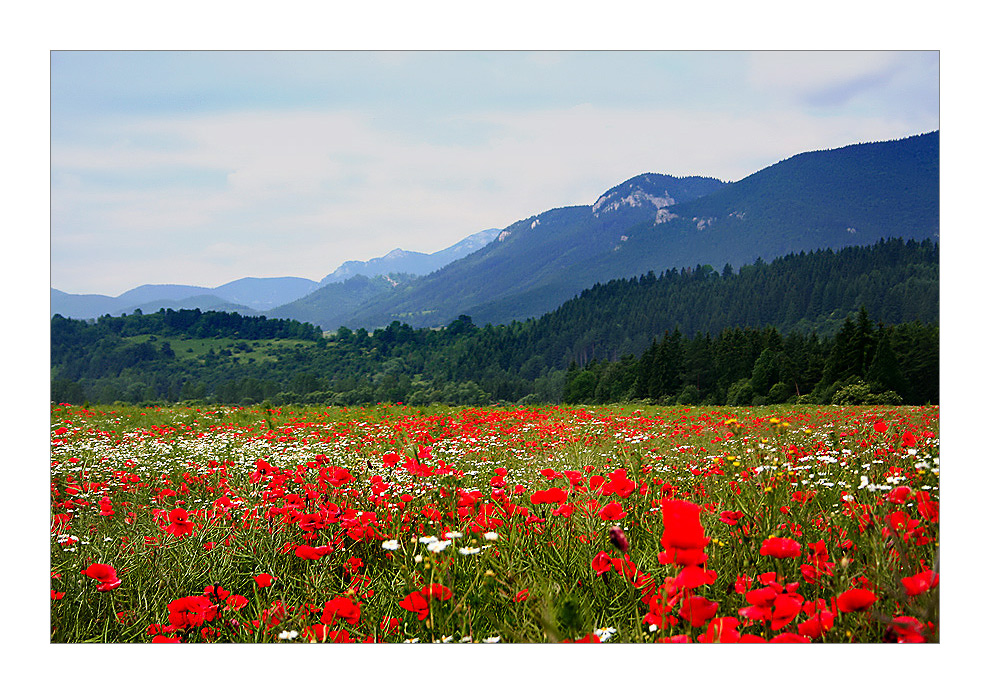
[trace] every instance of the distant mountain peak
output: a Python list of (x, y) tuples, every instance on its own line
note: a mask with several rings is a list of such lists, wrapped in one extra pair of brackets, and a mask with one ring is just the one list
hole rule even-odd
[(592, 207), (592, 211), (596, 215), (616, 210), (623, 206), (637, 207), (652, 203), (658, 210), (675, 204), (675, 200), (666, 189), (662, 195), (653, 195), (637, 188), (624, 197), (618, 192), (601, 196)]
[(433, 253), (425, 253), (397, 248), (383, 256), (364, 261), (351, 260), (343, 263), (333, 272), (324, 277), (320, 282), (320, 286), (344, 281), (360, 274), (368, 277), (398, 272), (416, 275), (426, 275), (481, 248), (493, 240), (500, 230), (496, 229), (487, 229), (470, 235), (453, 245)]
[[(664, 174), (646, 173), (636, 176), (612, 188), (602, 195), (592, 206), (592, 213), (596, 216), (618, 210), (622, 207), (638, 207), (651, 205), (658, 210), (657, 223), (670, 218), (659, 214), (659, 211), (678, 203), (710, 192), (711, 184), (722, 184), (717, 179), (693, 176), (694, 177), (680, 178)], [(693, 190), (699, 183), (705, 185), (705, 189), (700, 191)]]

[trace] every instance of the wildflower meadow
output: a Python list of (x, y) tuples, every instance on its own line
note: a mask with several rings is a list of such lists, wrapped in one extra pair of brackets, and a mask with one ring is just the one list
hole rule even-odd
[(167, 408), (51, 406), (51, 643), (377, 643), (403, 644), (490, 643), (702, 643), (908, 644), (939, 643), (939, 407), (839, 407), (781, 406), (774, 408), (603, 407), (463, 408), (387, 405), (359, 408), (167, 407)]

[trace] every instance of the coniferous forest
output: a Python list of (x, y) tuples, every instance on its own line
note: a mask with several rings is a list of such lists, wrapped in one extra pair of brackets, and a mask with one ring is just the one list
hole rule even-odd
[(597, 284), (541, 318), (480, 327), (464, 314), (442, 329), (415, 329), (397, 321), (372, 331), (342, 327), (329, 334), (308, 323), (195, 309), (73, 320), (57, 315), (51, 319), (52, 400), (77, 404), (126, 402), (138, 404), (186, 402), (354, 405), (389, 402), (477, 405), (496, 403), (601, 403), (640, 401), (664, 404), (753, 405), (781, 403), (918, 404), (939, 402), (938, 244), (889, 238), (871, 246), (804, 252), (737, 268), (700, 265)]

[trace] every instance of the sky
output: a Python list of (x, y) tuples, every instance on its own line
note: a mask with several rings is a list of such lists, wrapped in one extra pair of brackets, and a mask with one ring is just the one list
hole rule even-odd
[(909, 136), (939, 129), (939, 51), (818, 51), (426, 50), (264, 51), (54, 50), (50, 57), (51, 105), (51, 286), (65, 292), (116, 295), (141, 284), (189, 284), (211, 288), (242, 277), (303, 277), (318, 281), (348, 260), (368, 260), (397, 248), (432, 253), (482, 229), (501, 228), (553, 207), (591, 204), (607, 189), (642, 172), (709, 176), (733, 182), (799, 152)]

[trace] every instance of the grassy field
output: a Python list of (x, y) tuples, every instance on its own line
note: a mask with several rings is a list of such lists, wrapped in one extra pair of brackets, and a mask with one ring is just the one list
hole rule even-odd
[(152, 341), (153, 346), (168, 341), (178, 359), (202, 361), (211, 349), (240, 363), (273, 361), (277, 358), (273, 353), (276, 349), (281, 349), (313, 345), (311, 341), (284, 339), (247, 340), (236, 338), (171, 338), (167, 340), (150, 335), (139, 335), (123, 338), (127, 341), (137, 344)]
[[(89, 409), (57, 404), (51, 407), (51, 642), (563, 643), (768, 642), (863, 643), (939, 642), (939, 409), (935, 408), (451, 408), (148, 408)], [(171, 343), (180, 355), (184, 340)]]

